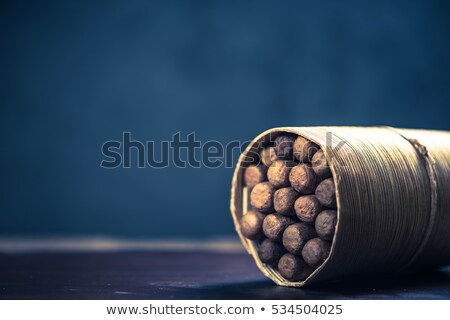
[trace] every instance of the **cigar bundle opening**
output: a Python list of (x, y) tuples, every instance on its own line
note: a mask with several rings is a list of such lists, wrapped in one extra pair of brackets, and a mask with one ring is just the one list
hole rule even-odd
[(263, 273), (280, 285), (295, 286), (332, 279), (394, 273), (408, 270), (442, 266), (450, 262), (450, 206), (447, 194), (450, 190), (450, 134), (446, 132), (396, 129), (384, 127), (369, 128), (351, 127), (272, 128), (258, 136), (241, 155), (234, 174), (232, 186), (231, 210), (237, 231), (244, 245)]

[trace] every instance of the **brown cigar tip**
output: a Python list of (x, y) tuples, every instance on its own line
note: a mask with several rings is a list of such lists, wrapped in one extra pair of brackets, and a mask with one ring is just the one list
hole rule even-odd
[(293, 167), (297, 164), (294, 162), (282, 160), (276, 160), (269, 168), (267, 174), (268, 179), (272, 184), (275, 188), (288, 187), (289, 185), (289, 175)]
[(302, 251), (302, 256), (304, 260), (310, 267), (315, 268), (319, 267), (325, 260), (328, 256), (330, 251), (331, 245), (330, 243), (319, 238), (313, 238), (308, 241), (305, 245)]
[(316, 175), (322, 179), (327, 179), (325, 178), (331, 177), (332, 174), (329, 166), (324, 153), (323, 150), (318, 150), (313, 156), (311, 161), (313, 170), (315, 171)]
[(282, 136), (278, 136), (275, 140), (275, 148), (277, 155), (280, 159), (294, 160), (293, 151), (293, 147), (296, 137), (291, 135), (280, 135)]
[(268, 214), (264, 219), (262, 227), (264, 235), (271, 240), (280, 242), (282, 239), (283, 233), (288, 226), (296, 222), (293, 218), (288, 217), (277, 214)]
[(243, 235), (247, 238), (253, 240), (258, 240), (263, 236), (263, 232), (262, 227), (265, 215), (257, 211), (251, 210), (242, 216), (240, 223), (240, 229)]
[(321, 212), (321, 205), (318, 199), (313, 195), (305, 195), (299, 197), (295, 202), (294, 207), (296, 214), (299, 219), (304, 222), (313, 224), (315, 220), (317, 215)]
[(290, 281), (300, 281), (305, 279), (310, 273), (310, 269), (306, 263), (305, 263), (301, 257), (294, 255), (290, 253), (285, 253), (280, 259), (278, 265), (278, 269), (281, 275), (286, 279)]
[(266, 177), (267, 169), (265, 166), (261, 165), (250, 165), (246, 168), (245, 172), (244, 177), (245, 184), (250, 188), (252, 188), (257, 184), (266, 180)]
[(332, 178), (329, 178), (324, 180), (318, 185), (316, 189), (315, 194), (320, 203), (324, 206), (330, 208), (336, 208), (337, 203), (336, 202), (336, 195), (334, 181)]
[(337, 211), (335, 210), (323, 210), (317, 217), (315, 223), (315, 229), (317, 233), (322, 239), (327, 240), (332, 240), (335, 232), (335, 228), (337, 223)]
[(273, 199), (275, 188), (268, 182), (262, 182), (255, 185), (250, 194), (250, 201), (252, 206), (258, 210), (265, 213), (272, 212), (274, 211), (273, 204)]
[(319, 146), (311, 141), (300, 136), (295, 140), (294, 145), (294, 154), (295, 158), (301, 162), (311, 162), (314, 155), (319, 149)]
[(276, 190), (274, 194), (274, 207), (276, 212), (283, 215), (291, 216), (295, 215), (294, 206), (295, 200), (299, 197), (299, 193), (290, 187), (287, 187)]
[(293, 254), (300, 255), (303, 248), (307, 241), (312, 238), (317, 236), (315, 230), (309, 225), (305, 223), (301, 222), (301, 223), (292, 224), (287, 227), (283, 233), (282, 237), (282, 241), (284, 246), (289, 252)]
[(279, 243), (273, 241), (269, 239), (264, 239), (260, 245), (258, 249), (258, 255), (260, 259), (263, 263), (268, 264), (272, 266), (276, 266), (280, 258), (286, 251), (284, 247)]
[(278, 155), (277, 157), (276, 151), (274, 147), (267, 147), (261, 150), (261, 156), (260, 154), (261, 161), (266, 167), (270, 167), (274, 161), (278, 160)]
[(305, 194), (313, 193), (315, 189), (317, 181), (316, 173), (312, 169), (310, 165), (302, 163), (294, 167), (293, 167), (289, 174), (289, 180), (291, 185), (296, 191), (300, 193)]

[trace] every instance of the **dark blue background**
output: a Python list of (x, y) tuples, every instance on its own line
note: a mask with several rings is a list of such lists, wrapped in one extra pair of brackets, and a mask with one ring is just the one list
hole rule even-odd
[(193, 130), (201, 141), (211, 139), (223, 142), (251, 139), (264, 129), (284, 125), (388, 125), (404, 127), (450, 129), (450, 1), (353, 1), (342, 3), (338, 1), (136, 1), (82, 1), (64, 2), (44, 1), (3, 1), (0, 10), (0, 34), (1, 172), (0, 235), (107, 235), (141, 237), (198, 237), (234, 234), (229, 209), (229, 193), (232, 169), (122, 169), (108, 170), (100, 168), (102, 142), (113, 139), (120, 140), (123, 131), (130, 131), (134, 140), (166, 140), (179, 130), (184, 137)]

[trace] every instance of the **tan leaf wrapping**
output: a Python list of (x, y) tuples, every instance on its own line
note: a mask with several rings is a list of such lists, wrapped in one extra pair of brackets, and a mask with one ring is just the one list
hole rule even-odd
[[(237, 232), (244, 246), (253, 257), (260, 271), (279, 285), (298, 287), (321, 281), (366, 276), (392, 274), (409, 270), (439, 267), (450, 263), (450, 133), (441, 131), (400, 129), (385, 127), (285, 127), (271, 129), (257, 136), (240, 157), (233, 176), (231, 195), (231, 211)], [(318, 144), (324, 152), (332, 171), (336, 189), (338, 220), (330, 254), (323, 264), (312, 273), (306, 280), (299, 282), (291, 282), (286, 280), (274, 269), (258, 260), (257, 243), (247, 239), (241, 234), (239, 220), (246, 211), (248, 191), (243, 182), (243, 174), (245, 170), (245, 160), (250, 150), (257, 152), (256, 142), (268, 143), (270, 133), (273, 138), (282, 133), (294, 133), (304, 137)]]

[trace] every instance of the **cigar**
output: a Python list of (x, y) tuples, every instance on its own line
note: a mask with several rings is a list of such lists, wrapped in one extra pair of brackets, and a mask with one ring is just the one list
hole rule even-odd
[(242, 216), (240, 224), (242, 234), (247, 238), (253, 240), (260, 240), (263, 236), (263, 232), (262, 227), (265, 215), (257, 211), (251, 210)]
[(319, 149), (319, 146), (311, 141), (299, 136), (295, 141), (293, 146), (294, 150), (294, 154), (295, 158), (301, 162), (311, 162), (314, 155)]
[(298, 221), (293, 218), (280, 215), (276, 213), (274, 214), (268, 214), (264, 219), (262, 226), (263, 232), (266, 237), (273, 241), (281, 242), (282, 240), (283, 233), (288, 226)]
[(275, 140), (275, 148), (277, 156), (281, 159), (292, 160), (294, 159), (293, 154), (293, 147), (295, 139), (295, 137), (294, 136), (286, 135), (281, 135), (283, 136), (278, 136)]
[(289, 175), (289, 180), (291, 185), (294, 189), (300, 193), (305, 194), (313, 193), (315, 189), (317, 182), (317, 177), (314, 171), (309, 164), (302, 163), (292, 168)]
[[(329, 127), (289, 127), (271, 129), (257, 136), (240, 157), (233, 176), (230, 208), (236, 228), (244, 245), (254, 258), (259, 269), (277, 284), (283, 286), (301, 287), (322, 281), (359, 276), (367, 277), (379, 272), (384, 273), (394, 270), (408, 270), (439, 266), (450, 259), (450, 250), (445, 246), (449, 233), (444, 230), (447, 199), (443, 195), (448, 193), (446, 182), (450, 149), (442, 145), (450, 140), (450, 132), (440, 132), (373, 127), (369, 128)], [(338, 137), (332, 153), (325, 145), (333, 136)], [(346, 166), (337, 165), (336, 159), (347, 159)], [(394, 181), (386, 185), (386, 177), (394, 177)], [(414, 228), (415, 225), (425, 227), (427, 237), (423, 238), (424, 228)], [(338, 192), (340, 201), (347, 205), (337, 205)], [(392, 206), (397, 210), (385, 210)], [(366, 240), (377, 238), (375, 242)], [(313, 141), (320, 142), (323, 148)], [(249, 212), (242, 217), (242, 212)]]
[(279, 159), (278, 158), (276, 151), (274, 147), (268, 147), (261, 150), (260, 158), (262, 163), (267, 167), (269, 167), (271, 166), (273, 162), (274, 162)]
[(259, 211), (266, 213), (272, 212), (274, 211), (273, 200), (275, 189), (269, 182), (262, 182), (255, 185), (250, 194), (250, 201), (251, 205)]
[(257, 184), (266, 180), (267, 173), (267, 169), (268, 168), (263, 165), (249, 165), (246, 169), (245, 171), (244, 178), (245, 183), (247, 187), (252, 188)]
[[(337, 219), (337, 214), (335, 210), (329, 210), (325, 208), (336, 208), (336, 198), (334, 184), (331, 173), (323, 153), (318, 145), (300, 136), (283, 135), (275, 138), (275, 146), (270, 146), (261, 150), (260, 155), (261, 164), (251, 164), (245, 169), (244, 176), (245, 185), (251, 190), (250, 201), (253, 210), (248, 211), (241, 219), (240, 226), (242, 234), (250, 240), (261, 241), (258, 247), (258, 256), (261, 262), (278, 270), (283, 277), (290, 281), (298, 281), (303, 280), (311, 274), (313, 270), (321, 265), (329, 255), (332, 240)], [(300, 164), (290, 160), (295, 158)]]
[(269, 181), (275, 188), (288, 187), (289, 185), (289, 175), (293, 167), (295, 167), (296, 163), (291, 161), (277, 160), (270, 166), (268, 170), (267, 175)]
[(332, 175), (331, 171), (326, 159), (323, 151), (322, 150), (318, 150), (314, 155), (311, 162), (312, 163), (312, 167), (317, 176), (321, 178), (321, 179), (325, 179), (331, 177)]
[(285, 187), (287, 188), (282, 188), (275, 191), (274, 196), (274, 207), (276, 212), (282, 215), (291, 216), (295, 215), (294, 206), (295, 201), (299, 197), (299, 193), (290, 187)]
[(308, 277), (311, 272), (311, 270), (307, 264), (303, 261), (301, 257), (294, 255), (290, 253), (285, 253), (280, 259), (278, 265), (278, 269), (281, 275), (286, 279), (290, 281), (298, 281), (303, 280)]
[(320, 212), (322, 207), (318, 199), (313, 195), (305, 195), (299, 197), (295, 202), (294, 206), (295, 212), (298, 218), (302, 221), (310, 224), (314, 224), (315, 219)]
[(332, 240), (334, 234), (337, 221), (337, 211), (333, 210), (323, 210), (317, 217), (315, 223), (315, 229), (317, 233), (320, 237), (321, 238), (325, 240)]
[(324, 206), (330, 208), (336, 208), (336, 198), (335, 187), (334, 182), (332, 178), (329, 178), (324, 180), (318, 185), (316, 189), (315, 194), (320, 203)]
[(297, 255), (301, 255), (301, 251), (308, 240), (317, 236), (317, 234), (314, 229), (314, 228), (307, 224), (302, 222), (298, 223), (292, 224), (287, 227), (283, 233), (282, 238), (282, 242), (285, 248), (291, 253)]
[(319, 267), (325, 260), (328, 256), (331, 248), (331, 244), (330, 243), (319, 238), (313, 238), (306, 243), (302, 251), (302, 256), (304, 260), (310, 267), (315, 268)]
[(264, 239), (260, 245), (258, 249), (258, 255), (260, 259), (263, 263), (268, 264), (272, 266), (276, 266), (281, 256), (286, 253), (286, 251), (284, 247), (279, 243), (272, 241), (269, 239)]

